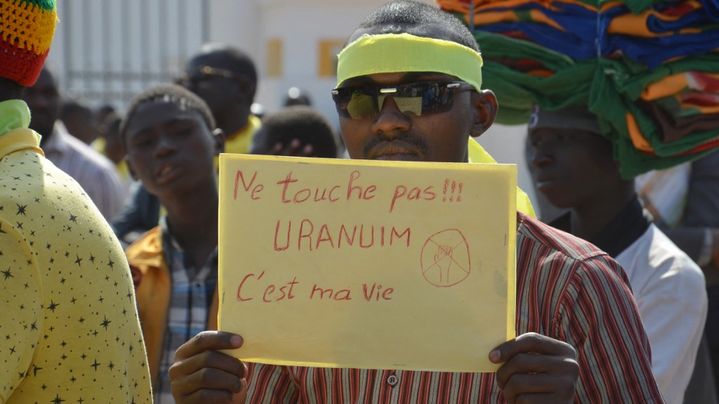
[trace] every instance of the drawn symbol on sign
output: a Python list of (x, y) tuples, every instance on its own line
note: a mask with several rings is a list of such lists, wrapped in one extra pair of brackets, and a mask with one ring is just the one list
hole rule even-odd
[(469, 244), (461, 231), (457, 229), (448, 229), (436, 233), (429, 237), (425, 242), (421, 252), (421, 266), (423, 275), (426, 281), (437, 287), (451, 287), (465, 280), (469, 275), (471, 271), (471, 264), (469, 250)]

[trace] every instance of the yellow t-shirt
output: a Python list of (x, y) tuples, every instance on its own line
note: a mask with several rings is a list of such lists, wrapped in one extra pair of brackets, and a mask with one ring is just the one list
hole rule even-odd
[(250, 152), (253, 138), (256, 133), (261, 126), (261, 120), (254, 115), (250, 115), (246, 126), (240, 131), (234, 134), (229, 134), (225, 143), (225, 147), (224, 151), (227, 153), (241, 153), (245, 154)]
[[(261, 120), (257, 117), (253, 115), (250, 115), (246, 126), (241, 130), (233, 134), (227, 136), (224, 147), (224, 153), (246, 154), (250, 153), (254, 136), (261, 127)], [(216, 156), (214, 160), (214, 165), (216, 172), (219, 171), (219, 156)]]
[(101, 214), (76, 182), (43, 157), (37, 133), (21, 127), (0, 135), (0, 402), (15, 403), (151, 403), (152, 397), (144, 344), (135, 304), (134, 290), (127, 262), (119, 243)]

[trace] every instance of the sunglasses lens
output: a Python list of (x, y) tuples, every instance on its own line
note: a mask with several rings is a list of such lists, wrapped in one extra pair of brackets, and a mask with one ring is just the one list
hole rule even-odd
[(333, 97), (340, 115), (354, 119), (361, 119), (371, 117), (377, 114), (384, 104), (388, 97), (393, 99), (397, 107), (402, 113), (420, 116), (435, 113), (445, 112), (452, 107), (454, 90), (447, 88), (447, 83), (426, 83), (422, 82), (402, 85), (392, 88), (385, 89), (369, 88), (342, 88), (335, 90)]
[[(410, 113), (417, 116), (421, 116), (424, 111), (423, 106), (423, 101), (422, 97), (418, 96), (392, 96), (393, 99), (398, 108), (401, 112), (406, 114)], [(379, 105), (384, 105), (384, 102), (387, 96), (383, 95), (379, 97)]]
[(376, 97), (361, 89), (353, 88), (340, 88), (333, 91), (333, 99), (335, 102), (338, 113), (342, 116), (354, 119), (361, 119), (372, 115), (377, 112), (376, 103)]
[(361, 119), (370, 116), (372, 116), (378, 112), (377, 105), (377, 101), (376, 97), (362, 92), (358, 90), (354, 90), (350, 95), (346, 107), (347, 114), (354, 119)]
[(430, 83), (425, 85), (425, 87), (422, 92), (422, 113), (427, 114), (445, 112), (451, 109), (453, 100), (453, 91), (447, 88), (446, 84)]
[(418, 116), (446, 111), (448, 108), (447, 102), (451, 108), (451, 97), (447, 97), (448, 91), (445, 85), (437, 83), (415, 83), (398, 87), (395, 100), (399, 109), (404, 113), (411, 113)]

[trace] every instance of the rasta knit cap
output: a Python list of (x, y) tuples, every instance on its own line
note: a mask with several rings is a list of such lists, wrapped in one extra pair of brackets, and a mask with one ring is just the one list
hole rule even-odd
[(8, 79), (26, 87), (34, 85), (41, 71), (49, 51), (54, 34), (57, 21), (56, 0), (0, 0), (0, 77)]

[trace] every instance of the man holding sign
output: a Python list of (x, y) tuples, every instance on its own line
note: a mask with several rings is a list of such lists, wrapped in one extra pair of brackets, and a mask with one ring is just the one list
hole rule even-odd
[[(175, 398), (179, 403), (212, 402), (362, 402), (458, 402), (507, 403), (618, 402), (656, 403), (662, 401), (651, 373), (649, 346), (623, 272), (613, 260), (590, 244), (517, 214), (516, 332), (519, 336), (486, 353), (492, 363), (501, 365), (495, 374), (396, 370), (332, 368), (247, 364), (218, 351), (242, 347), (243, 337), (223, 332), (203, 332), (178, 349), (170, 374)], [(481, 135), (492, 123), (498, 107), (493, 92), (481, 89), (481, 58), (471, 33), (452, 17), (422, 3), (401, 0), (378, 9), (355, 31), (339, 57), (338, 86), (333, 94), (340, 117), (343, 138), (352, 159), (469, 162), (468, 137)], [(444, 341), (431, 339), (439, 348)], [(463, 331), (449, 328), (445, 334)], [(427, 279), (441, 283), (442, 277)], [(441, 247), (436, 254), (449, 253)]]

